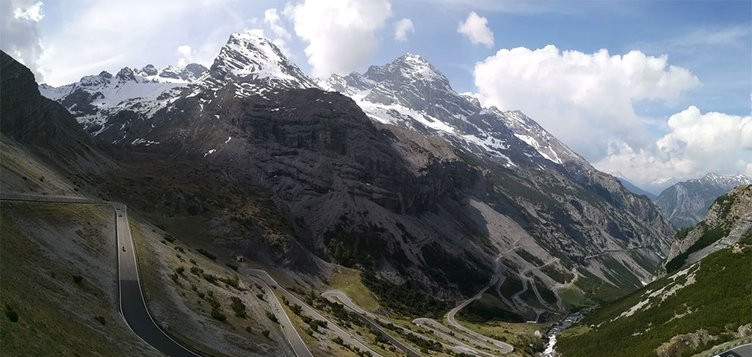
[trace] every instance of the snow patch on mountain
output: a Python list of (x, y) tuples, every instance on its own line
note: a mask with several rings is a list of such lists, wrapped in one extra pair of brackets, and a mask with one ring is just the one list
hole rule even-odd
[[(699, 264), (696, 264), (680, 271), (669, 277), (671, 281), (664, 286), (656, 290), (648, 290), (641, 295), (645, 297), (630, 308), (614, 318), (610, 320), (612, 322), (620, 318), (632, 316), (637, 312), (646, 310), (652, 306), (659, 305), (682, 289), (688, 287), (696, 282), (696, 274), (699, 268)], [(683, 279), (678, 279), (683, 277)]]
[(519, 149), (509, 146), (512, 135), (528, 146), (523, 156), (533, 160), (535, 155), (556, 164), (574, 161), (587, 165), (586, 161), (556, 139), (530, 118), (517, 111), (503, 112), (494, 107), (483, 108), (476, 96), (471, 93), (458, 94), (451, 87), (447, 78), (422, 57), (414, 54), (406, 54), (383, 66), (371, 66), (364, 74), (352, 73), (346, 76), (334, 75), (327, 79), (319, 81), (319, 86), (327, 90), (339, 92), (352, 98), (368, 116), (379, 123), (402, 126), (428, 134), (440, 135), (475, 152), (479, 151), (491, 157), (501, 158), (500, 162), (509, 167), (517, 165), (510, 159), (510, 152)]
[(147, 65), (141, 69), (123, 68), (115, 76), (105, 71), (97, 75), (83, 76), (80, 81), (58, 87), (54, 87), (44, 84), (39, 85), (40, 93), (47, 98), (60, 102), (84, 127), (95, 135), (99, 134), (106, 128), (106, 124), (109, 117), (123, 110), (130, 110), (149, 118), (157, 111), (171, 103), (189, 85), (197, 80), (197, 75), (208, 70), (199, 64), (190, 64), (182, 69), (170, 65), (158, 71), (153, 65)]
[[(718, 187), (728, 188), (732, 188), (744, 184), (748, 184), (752, 183), (752, 177), (740, 174), (738, 175), (721, 175), (714, 173), (707, 173), (704, 177), (695, 180), (701, 183), (712, 185)], [(694, 179), (689, 181), (695, 181)]]
[(499, 117), (503, 119), (505, 123), (515, 134), (519, 138), (537, 150), (542, 156), (551, 161), (560, 164), (575, 161), (581, 163), (587, 162), (548, 132), (536, 122), (519, 111), (512, 111), (500, 112), (495, 107), (490, 110), (499, 112)]

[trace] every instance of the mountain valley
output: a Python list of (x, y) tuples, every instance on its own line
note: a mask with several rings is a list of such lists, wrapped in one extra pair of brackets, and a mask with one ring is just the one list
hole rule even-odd
[[(668, 350), (699, 351), (749, 335), (742, 320), (721, 315), (705, 328), (699, 345), (682, 345), (677, 335), (697, 333), (703, 325), (694, 317), (714, 315), (722, 305), (747, 310), (744, 293), (695, 298), (695, 280), (724, 292), (752, 279), (742, 273), (732, 279), (725, 267), (749, 259), (749, 187), (712, 175), (670, 187), (654, 200), (631, 191), (617, 178), (600, 171), (524, 113), (483, 106), (473, 95), (454, 92), (447, 78), (421, 55), (407, 54), (358, 74), (311, 79), (272, 41), (251, 31), (232, 34), (209, 68), (194, 63), (183, 66), (123, 68), (115, 76), (105, 71), (59, 87), (36, 83), (32, 72), (3, 51), (0, 55), (3, 239), (3, 286), (13, 279), (38, 280), (65, 299), (38, 296), (33, 304), (51, 305), (76, 317), (67, 322), (62, 312), (37, 313), (23, 298), (33, 290), (26, 280), (3, 292), (2, 301), (19, 312), (24, 329), (3, 320), (0, 348), (16, 355), (54, 354), (74, 356), (83, 336), (94, 332), (99, 339), (119, 338), (112, 355), (160, 355), (158, 351), (128, 332), (129, 322), (117, 316), (115, 256), (131, 248), (108, 245), (95, 237), (120, 242), (115, 223), (127, 206), (127, 230), (132, 234), (141, 293), (156, 328), (193, 355), (356, 356), (535, 356), (543, 351), (545, 330), (570, 313), (599, 306), (582, 324), (564, 332), (559, 345), (564, 356), (583, 356), (602, 348), (601, 340), (631, 334), (613, 348), (643, 336), (637, 332), (649, 321), (653, 335), (634, 345), (635, 355)], [(49, 337), (74, 342), (55, 350), (29, 350), (23, 340), (39, 336), (32, 323), (70, 328), (74, 336)], [(24, 239), (35, 242), (27, 254), (40, 257), (36, 270), (6, 248), (23, 246)], [(680, 318), (682, 328), (667, 332), (657, 326)], [(68, 275), (84, 276), (85, 284), (67, 282)], [(654, 312), (664, 301), (677, 309)], [(710, 188), (687, 188), (711, 180)], [(66, 232), (56, 240), (55, 229)], [(92, 304), (100, 300), (107, 311)], [(690, 229), (674, 229), (701, 222)]]

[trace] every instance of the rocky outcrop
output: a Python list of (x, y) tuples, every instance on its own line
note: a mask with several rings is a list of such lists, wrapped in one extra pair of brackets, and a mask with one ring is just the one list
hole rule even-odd
[(741, 185), (715, 199), (703, 220), (693, 228), (681, 231), (672, 244), (667, 259), (668, 264), (676, 266), (683, 264), (691, 264), (718, 250), (732, 246), (742, 238), (752, 232), (752, 185)]
[[(77, 171), (101, 173), (111, 167), (111, 161), (100, 153), (100, 149), (92, 138), (82, 131), (73, 116), (57, 103), (41, 96), (32, 72), (5, 53), (0, 50), (0, 100), (2, 111), (0, 123), (0, 131), (4, 137), (24, 144), (27, 150), (44, 158), (46, 163), (65, 172)], [(80, 177), (73, 182), (81, 182), (95, 179), (92, 177)]]
[(707, 330), (701, 329), (692, 333), (684, 334), (673, 337), (671, 340), (663, 344), (656, 349), (656, 354), (660, 357), (674, 357), (681, 356), (683, 352), (697, 349), (697, 348), (717, 339), (719, 337), (710, 335)]

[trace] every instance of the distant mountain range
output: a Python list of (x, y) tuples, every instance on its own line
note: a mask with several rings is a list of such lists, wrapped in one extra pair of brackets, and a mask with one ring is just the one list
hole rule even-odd
[[(614, 177), (597, 170), (524, 113), (484, 107), (473, 97), (454, 92), (445, 76), (421, 56), (409, 54), (368, 70), (317, 82), (308, 77), (270, 41), (249, 32), (232, 34), (209, 69), (194, 64), (183, 68), (124, 68), (115, 75), (103, 72), (62, 87), (37, 86), (28, 70), (4, 54), (4, 66), (20, 80), (3, 82), (3, 133), (14, 140), (9, 145), (34, 146), (88, 193), (121, 202), (168, 230), (178, 231), (253, 259), (303, 272), (315, 278), (324, 278), (334, 263), (374, 273), (377, 278), (451, 300), (474, 293), (499, 273), (510, 283), (528, 281), (545, 296), (557, 297), (542, 305), (551, 312), (567, 309), (559, 292), (566, 287), (569, 295), (598, 295), (604, 286), (626, 293), (655, 278), (670, 247), (673, 229), (649, 198), (633, 194)], [(528, 319), (541, 315), (536, 303), (511, 296), (521, 292), (502, 286), (513, 306), (507, 307)], [(44, 117), (25, 121), (32, 109), (12, 104), (24, 101), (51, 112)], [(37, 133), (58, 132), (41, 142)], [(56, 154), (56, 147), (65, 148), (72, 155)], [(49, 127), (65, 122), (65, 132)], [(576, 277), (569, 285), (561, 277)]]
[(725, 176), (710, 173), (703, 177), (677, 183), (667, 188), (658, 195), (654, 200), (657, 205), (674, 226), (681, 228), (691, 226), (702, 220), (709, 207), (717, 197), (729, 191), (739, 185), (752, 183), (752, 178), (743, 175)]

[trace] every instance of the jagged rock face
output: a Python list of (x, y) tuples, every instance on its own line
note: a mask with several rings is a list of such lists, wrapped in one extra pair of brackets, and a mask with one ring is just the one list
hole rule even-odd
[(271, 41), (251, 32), (235, 33), (231, 35), (227, 43), (221, 50), (210, 69), (210, 77), (214, 83), (220, 86), (229, 80), (261, 83), (271, 88), (305, 88), (316, 87), (315, 83), (308, 78), (295, 64), (289, 61)]
[[(319, 83), (322, 87), (351, 96), (370, 117), (399, 136), (404, 128), (444, 139), (461, 155), (447, 155), (445, 150), (436, 150), (436, 144), (425, 145), (426, 141), (413, 141), (412, 145), (399, 145), (409, 162), (430, 162), (429, 158), (415, 159), (416, 155), (454, 160), (458, 157), (475, 156), (482, 164), (478, 165), (496, 191), (502, 193), (507, 204), (494, 208), (501, 217), (512, 217), (531, 234), (530, 249), (545, 257), (557, 257), (563, 253), (603, 278), (610, 274), (598, 259), (599, 251), (634, 252), (648, 256), (654, 267), (667, 251), (671, 229), (650, 200), (627, 191), (616, 178), (598, 171), (531, 119), (518, 111), (502, 111), (495, 108), (483, 108), (477, 99), (469, 95), (454, 92), (445, 77), (420, 56), (406, 55), (384, 66), (371, 66), (365, 74), (354, 73), (344, 76), (335, 75)], [(649, 281), (651, 274), (633, 262), (637, 257), (620, 257), (619, 260), (639, 278), (631, 281)], [(503, 250), (508, 249), (509, 240), (500, 232), (487, 232), (496, 237)], [(478, 200), (488, 202), (489, 198), (480, 196)]]
[[(53, 157), (45, 162), (51, 166), (67, 172), (72, 171), (101, 172), (111, 165), (108, 159), (98, 153), (92, 139), (82, 131), (73, 117), (59, 104), (41, 96), (31, 71), (16, 61), (4, 52), (0, 51), (0, 99), (2, 111), (0, 129), (4, 140), (8, 138), (25, 144), (27, 151), (43, 157)], [(77, 179), (76, 182), (81, 182), (91, 178)]]
[(194, 80), (200, 78), (204, 73), (208, 71), (207, 68), (200, 64), (195, 63), (191, 63), (186, 65), (184, 69), (181, 73), (182, 77), (181, 78), (185, 80), (189, 80), (193, 79)]
[(439, 135), (461, 147), (481, 156), (495, 159), (507, 167), (531, 167), (548, 166), (552, 163), (560, 164), (573, 161), (587, 166), (587, 162), (549, 134), (534, 121), (518, 111), (503, 112), (495, 108), (483, 108), (477, 99), (471, 96), (455, 93), (445, 76), (423, 58), (417, 55), (407, 54), (384, 66), (371, 66), (365, 74), (353, 73), (344, 77), (335, 75), (319, 83), (323, 88), (340, 92), (353, 98), (371, 118), (386, 124), (399, 125), (431, 135)]
[[(684, 264), (691, 264), (720, 249), (726, 248), (734, 244), (740, 239), (752, 232), (752, 185), (742, 184), (713, 200), (703, 220), (687, 232), (685, 236), (679, 237), (673, 241), (666, 261), (669, 262), (686, 252), (691, 253), (685, 259)], [(699, 247), (694, 244), (701, 240), (707, 240), (703, 247)]]
[(182, 69), (172, 66), (159, 70), (150, 64), (140, 69), (124, 67), (114, 76), (104, 71), (97, 75), (85, 76), (78, 82), (58, 87), (53, 87), (43, 84), (38, 87), (43, 96), (61, 103), (89, 133), (109, 142), (119, 142), (123, 136), (118, 134), (119, 128), (112, 128), (115, 124), (122, 125), (122, 121), (110, 122), (111, 117), (127, 117), (131, 119), (142, 119), (150, 117), (158, 110), (164, 107), (180, 93), (193, 83), (208, 70), (200, 64), (190, 64)]
[(149, 76), (153, 76), (158, 75), (158, 70), (151, 64), (149, 64), (142, 68), (142, 72)]
[(689, 350), (690, 351), (702, 346), (706, 345), (716, 339), (718, 338), (709, 334), (707, 330), (701, 329), (691, 333), (674, 336), (670, 341), (664, 343), (656, 349), (656, 352), (659, 357), (670, 357), (682, 355), (682, 352)]
[[(323, 259), (378, 272), (395, 282), (408, 281), (447, 299), (469, 294), (488, 282), (498, 256), (501, 273), (512, 277), (524, 270), (550, 288), (559, 284), (531, 260), (530, 254), (558, 271), (583, 271), (621, 287), (632, 287), (651, 279), (661, 255), (668, 250), (671, 228), (648, 199), (629, 193), (615, 178), (598, 171), (522, 113), (481, 107), (477, 99), (455, 93), (442, 73), (417, 55), (406, 55), (385, 66), (371, 68), (365, 73), (332, 78), (320, 85), (350, 96), (323, 91), (267, 40), (250, 33), (232, 35), (209, 70), (198, 79), (144, 99), (121, 101), (109, 111), (98, 110), (99, 121), (86, 125), (99, 140), (118, 143), (128, 153), (148, 154), (156, 163), (164, 163), (164, 175), (180, 176), (168, 164), (171, 160), (221, 169), (222, 174), (193, 172), (199, 182), (220, 180), (226, 192), (241, 192), (243, 187), (257, 187), (269, 192), (295, 240)], [(92, 97), (112, 98), (102, 89), (126, 85), (122, 78), (173, 78), (173, 68), (156, 73), (148, 66), (141, 70), (124, 71), (122, 76), (92, 76), (87, 92)], [(174, 194), (191, 205), (192, 210), (216, 214), (212, 222), (228, 222), (228, 212), (211, 211), (214, 188)], [(81, 120), (91, 108), (101, 108), (99, 99), (83, 99), (70, 108)], [(303, 254), (289, 254), (284, 263), (305, 270)], [(131, 195), (123, 196), (145, 210), (154, 209), (150, 202)], [(39, 86), (52, 97), (53, 90)], [(239, 250), (249, 246), (234, 242)]]
[(727, 192), (738, 185), (752, 183), (752, 179), (743, 175), (731, 176), (723, 176), (711, 173), (700, 179), (695, 179), (677, 183), (661, 192), (655, 200), (656, 205), (660, 208), (664, 215), (677, 227), (688, 227), (693, 225), (702, 220), (710, 206), (717, 197)]

